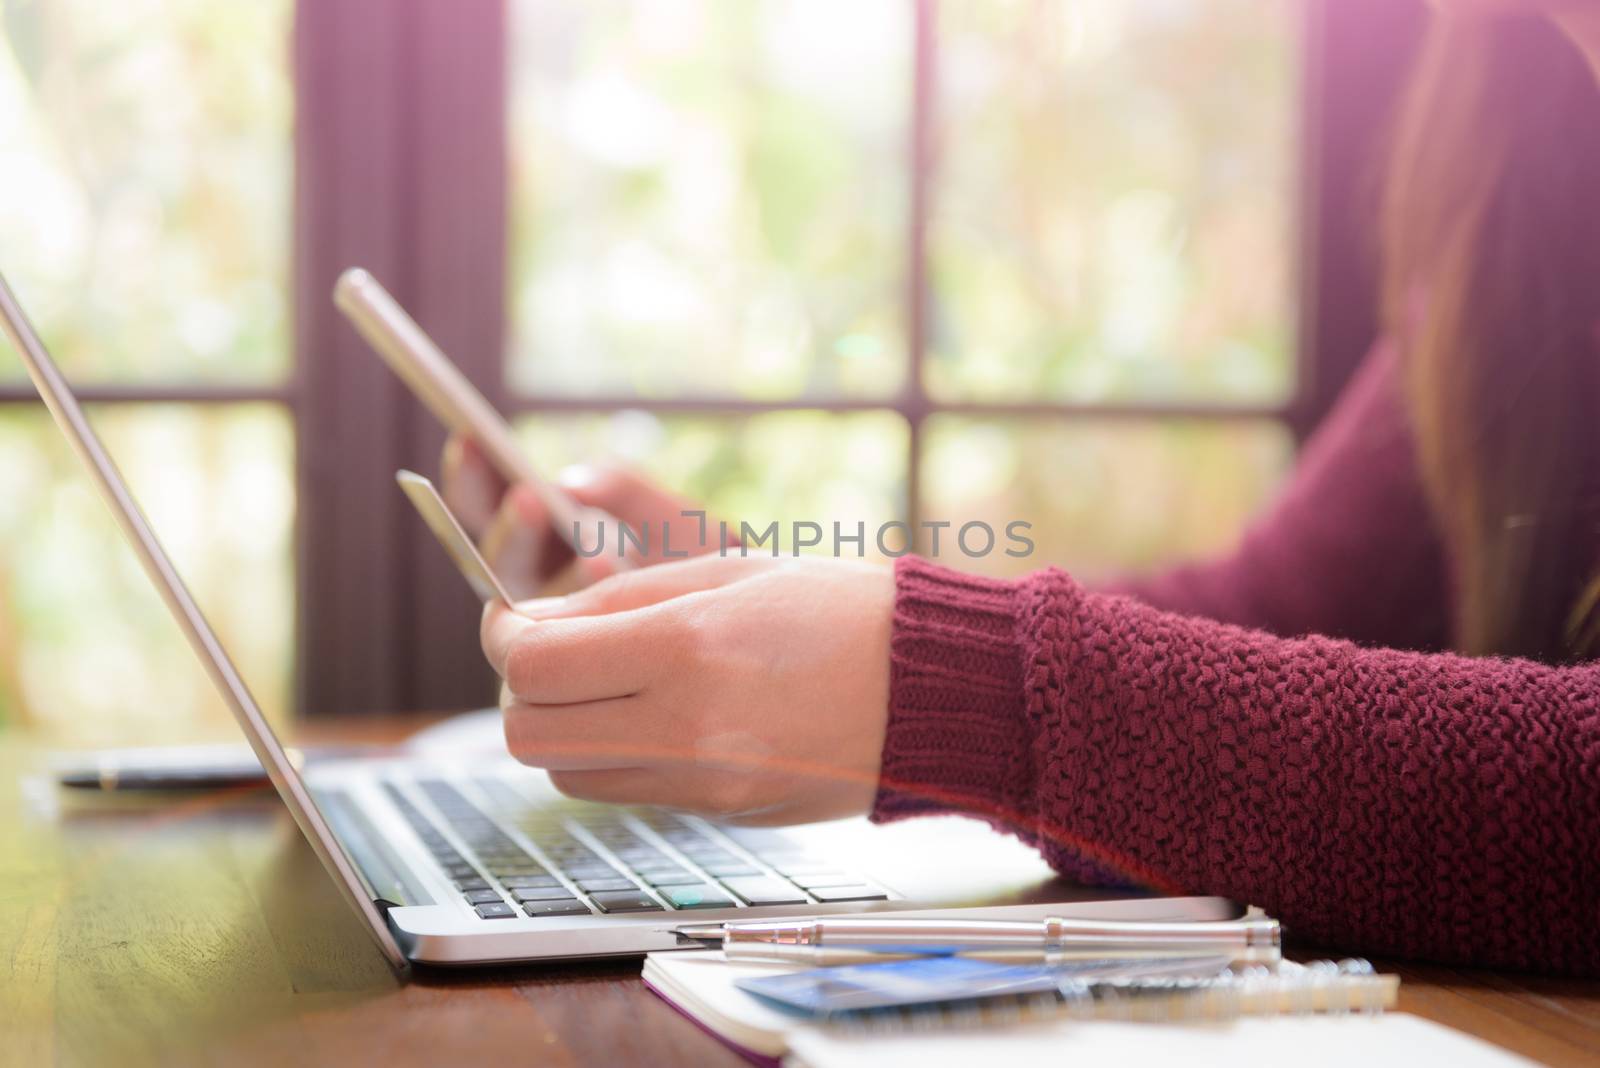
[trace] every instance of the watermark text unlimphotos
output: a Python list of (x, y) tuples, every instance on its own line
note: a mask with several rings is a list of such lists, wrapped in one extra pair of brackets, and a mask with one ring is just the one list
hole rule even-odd
[(1028, 558), (1034, 551), (1030, 522), (1015, 519), (999, 529), (984, 521), (957, 523), (941, 520), (923, 520), (916, 524), (893, 520), (870, 528), (866, 522), (824, 524), (812, 521), (770, 522), (761, 527), (744, 520), (735, 525), (725, 520), (712, 524), (702, 510), (685, 510), (678, 519), (635, 525), (609, 519), (574, 523), (572, 543), (580, 557), (592, 558), (607, 554), (622, 557), (656, 553), (667, 560), (704, 554), (714, 544), (722, 556), (793, 555), (813, 550), (837, 557), (866, 557), (871, 549), (885, 557), (901, 557), (916, 549), (931, 558), (957, 553), (976, 560), (1000, 552), (1012, 558)]

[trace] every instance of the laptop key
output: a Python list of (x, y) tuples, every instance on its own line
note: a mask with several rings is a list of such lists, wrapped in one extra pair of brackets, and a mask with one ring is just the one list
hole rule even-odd
[(835, 887), (820, 887), (810, 891), (819, 901), (826, 903), (875, 900), (887, 900), (887, 893), (863, 885)]
[(551, 874), (518, 874), (505, 876), (501, 881), (506, 887), (515, 889), (530, 888), (561, 888), (561, 882)]
[(500, 896), (494, 889), (475, 889), (464, 892), (463, 897), (468, 903), (477, 904), (496, 902), (501, 900)]
[(804, 903), (808, 900), (805, 894), (789, 884), (776, 879), (760, 877), (722, 879), (726, 887), (752, 905), (771, 905)]
[(726, 862), (721, 860), (712, 862), (701, 862), (700, 866), (708, 873), (718, 878), (731, 877), (757, 876), (762, 874), (761, 870), (749, 864), (739, 861)]
[(605, 912), (611, 913), (651, 911), (664, 911), (663, 906), (641, 891), (621, 891), (597, 892), (590, 895), (591, 900)]
[(539, 917), (544, 916), (581, 915), (590, 914), (590, 909), (581, 902), (573, 898), (568, 898), (524, 902), (522, 907), (529, 916)]
[(675, 844), (706, 842), (706, 836), (697, 829), (683, 825), (677, 821), (673, 820), (658, 826), (658, 830), (664, 839)]
[(471, 877), (454, 879), (454, 884), (458, 890), (465, 891), (474, 891), (488, 889), (489, 885), (485, 880), (480, 877), (473, 876)]
[(608, 877), (606, 878), (581, 878), (576, 881), (579, 888), (586, 892), (635, 890), (636, 886), (632, 881), (618, 877)]
[(788, 877), (803, 875), (828, 873), (833, 870), (825, 863), (807, 858), (778, 858), (764, 857), (777, 871)]
[(650, 876), (662, 874), (672, 874), (686, 870), (683, 862), (673, 859), (668, 859), (661, 861), (635, 866), (632, 870), (641, 875)]
[(610, 865), (602, 862), (566, 864), (560, 866), (567, 875), (574, 878), (589, 878), (612, 877), (617, 874), (617, 870)]
[(509, 877), (546, 875), (548, 870), (537, 863), (529, 862), (525, 863), (505, 864), (493, 864), (488, 866), (491, 874), (503, 879)]
[(738, 905), (729, 895), (717, 887), (706, 884), (691, 886), (676, 886), (664, 889), (662, 893), (673, 906), (678, 909), (734, 908)]
[(698, 862), (717, 863), (733, 863), (740, 862), (740, 858), (735, 854), (712, 843), (688, 844), (680, 846), (680, 851), (685, 855)]
[(482, 918), (487, 919), (514, 918), (518, 913), (509, 905), (499, 901), (492, 903), (477, 904), (475, 908), (476, 913)]
[(798, 874), (790, 876), (791, 881), (802, 888), (809, 889), (861, 885), (861, 881), (859, 876), (836, 872), (824, 872), (815, 874)]
[(661, 872), (645, 875), (645, 881), (652, 886), (667, 886), (700, 884), (704, 880), (699, 876), (681, 868), (670, 872)]
[(653, 847), (645, 846), (638, 846), (613, 850), (618, 857), (631, 865), (648, 863), (665, 859), (665, 855)]
[(520, 903), (525, 903), (535, 901), (551, 901), (572, 898), (572, 894), (566, 888), (558, 886), (538, 887), (516, 888), (511, 890), (511, 896)]

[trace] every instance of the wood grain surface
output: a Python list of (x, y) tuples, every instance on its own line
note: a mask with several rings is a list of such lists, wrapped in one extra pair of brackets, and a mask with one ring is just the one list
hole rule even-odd
[[(49, 781), (43, 750), (22, 734), (0, 736), (0, 1061), (21, 1065), (257, 1063), (427, 1065), (735, 1065), (745, 1063), (650, 994), (638, 979), (638, 961), (464, 971), (420, 970), (403, 984), (391, 974), (270, 791), (255, 789), (142, 799), (58, 791)], [(1554, 1065), (1600, 1064), (1600, 983), (1380, 962), (1403, 975), (1401, 1007)], [(414, 724), (357, 727), (369, 740)]]

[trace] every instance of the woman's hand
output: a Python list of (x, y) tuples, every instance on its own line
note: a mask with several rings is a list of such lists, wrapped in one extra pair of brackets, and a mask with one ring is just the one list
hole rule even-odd
[(481, 636), (487, 656), (505, 682), (501, 692), (508, 748), (523, 763), (549, 769), (554, 785), (569, 796), (601, 802), (660, 805), (753, 825), (804, 822), (864, 813), (875, 796), (887, 715), (894, 580), (889, 569), (846, 561), (709, 556), (615, 575), (569, 597), (526, 602), (514, 613), (492, 606), (485, 614)]
[[(502, 581), (519, 597), (541, 589), (571, 568), (577, 558), (567, 543), (555, 531), (540, 496), (528, 485), (508, 486), (470, 439), (452, 435), (445, 444), (441, 467), (442, 494)], [(603, 510), (635, 531), (650, 531), (649, 552), (633, 556), (636, 563), (649, 564), (663, 562), (663, 525), (671, 522), (673, 555), (698, 555), (717, 548), (717, 522), (708, 519), (704, 526), (683, 514), (695, 510), (693, 503), (666, 492), (634, 472), (617, 468), (581, 466), (563, 470), (558, 480), (561, 489), (579, 503)], [(600, 577), (615, 570), (617, 533), (607, 530), (604, 554), (580, 561), (588, 578)], [(712, 532), (703, 544), (697, 540), (701, 530)], [(557, 584), (568, 587), (582, 583), (568, 580)]]

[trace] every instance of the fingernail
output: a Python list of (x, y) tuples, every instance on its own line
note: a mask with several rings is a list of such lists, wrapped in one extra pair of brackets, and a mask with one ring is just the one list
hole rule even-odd
[(564, 596), (551, 596), (519, 601), (515, 606), (515, 612), (531, 619), (535, 619), (559, 613), (569, 600)]
[(593, 466), (586, 464), (577, 464), (566, 467), (557, 476), (558, 483), (564, 487), (571, 489), (580, 489), (590, 486), (597, 480), (598, 472)]

